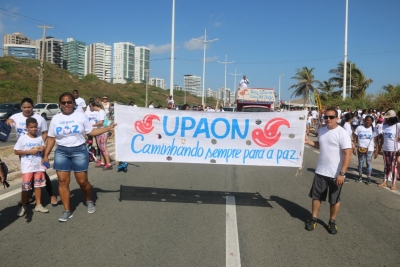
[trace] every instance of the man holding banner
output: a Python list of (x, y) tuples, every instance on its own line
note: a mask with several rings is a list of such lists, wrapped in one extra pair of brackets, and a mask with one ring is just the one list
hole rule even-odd
[(352, 147), (350, 136), (343, 128), (338, 126), (338, 112), (334, 109), (327, 109), (323, 117), (327, 127), (322, 127), (319, 132), (318, 141), (313, 141), (308, 139), (307, 134), (305, 137), (305, 143), (320, 150), (317, 166), (315, 171), (315, 175), (312, 187), (308, 196), (312, 199), (312, 218), (307, 221), (306, 226), (306, 230), (312, 231), (316, 228), (318, 212), (322, 201), (325, 201), (329, 190), (330, 214), (330, 219), (328, 225), (328, 230), (330, 234), (337, 234), (336, 222), (335, 222), (340, 206), (340, 195), (343, 183), (345, 178), (345, 174), (350, 163)]

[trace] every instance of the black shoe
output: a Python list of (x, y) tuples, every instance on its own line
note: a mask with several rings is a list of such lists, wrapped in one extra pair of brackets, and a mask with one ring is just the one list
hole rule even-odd
[(314, 230), (317, 226), (317, 218), (312, 217), (311, 219), (307, 220), (305, 227), (306, 230), (310, 231)]
[(328, 226), (328, 230), (330, 234), (337, 234), (337, 227), (335, 221), (336, 220), (329, 220)]
[(361, 177), (355, 181), (357, 182), (358, 183), (359, 183), (363, 181), (362, 177)]
[(371, 183), (370, 179), (367, 179), (365, 183), (367, 185), (371, 185)]

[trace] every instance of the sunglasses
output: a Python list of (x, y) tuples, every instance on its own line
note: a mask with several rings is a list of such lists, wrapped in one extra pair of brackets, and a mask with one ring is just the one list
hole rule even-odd
[(337, 117), (335, 116), (328, 116), (324, 115), (324, 119), (327, 120), (329, 118), (331, 120), (335, 119)]
[(69, 105), (73, 104), (73, 101), (64, 101), (60, 102), (62, 104), (60, 105), (65, 105), (69, 104)]

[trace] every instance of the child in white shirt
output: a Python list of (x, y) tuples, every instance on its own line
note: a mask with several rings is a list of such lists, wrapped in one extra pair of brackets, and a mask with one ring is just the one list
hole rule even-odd
[(25, 216), (29, 192), (32, 188), (32, 179), (33, 181), (36, 198), (36, 204), (35, 211), (45, 213), (50, 212), (41, 205), (41, 187), (45, 187), (46, 183), (44, 172), (45, 171), (42, 165), (42, 152), (45, 149), (43, 140), (41, 135), (37, 135), (38, 123), (36, 119), (30, 116), (26, 121), (26, 126), (28, 133), (20, 137), (14, 147), (14, 153), (21, 156), (22, 188), (21, 198), (22, 202), (22, 206), (16, 215), (20, 217)]

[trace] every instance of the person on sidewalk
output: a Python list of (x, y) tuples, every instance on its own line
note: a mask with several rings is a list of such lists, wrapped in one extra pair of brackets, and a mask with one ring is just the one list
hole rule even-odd
[(79, 91), (77, 90), (73, 90), (73, 95), (75, 100), (76, 106), (76, 111), (81, 112), (85, 112), (87, 107), (86, 104), (85, 100), (83, 98), (79, 97)]
[(368, 185), (372, 184), (371, 183), (370, 179), (372, 171), (372, 156), (375, 160), (378, 156), (378, 145), (377, 138), (379, 135), (378, 129), (372, 126), (373, 116), (367, 115), (364, 121), (364, 125), (357, 127), (353, 135), (353, 144), (354, 142), (353, 150), (353, 154), (358, 156), (358, 162), (359, 178), (355, 181), (359, 183), (363, 181), (362, 176), (362, 171), (365, 161), (367, 165), (367, 180), (364, 182)]
[(59, 98), (59, 103), (61, 108), (61, 112), (53, 117), (50, 123), (48, 135), (48, 139), (43, 157), (43, 161), (48, 161), (48, 157), (54, 146), (57, 142), (57, 147), (54, 154), (54, 163), (53, 167), (56, 171), (59, 183), (59, 193), (65, 209), (58, 221), (64, 222), (73, 217), (72, 211), (70, 207), (70, 174), (73, 170), (77, 182), (85, 196), (88, 213), (94, 213), (96, 209), (91, 196), (91, 185), (88, 179), (87, 173), (89, 164), (89, 157), (85, 143), (85, 134), (95, 136), (108, 132), (114, 129), (115, 123), (109, 126), (95, 130), (85, 114), (83, 117), (81, 112), (75, 112), (75, 103), (73, 95), (68, 92), (64, 92)]
[(312, 231), (316, 228), (319, 209), (323, 200), (325, 202), (329, 190), (330, 215), (330, 219), (328, 225), (328, 230), (330, 234), (337, 234), (336, 218), (340, 207), (340, 195), (346, 172), (351, 160), (352, 145), (350, 137), (346, 130), (338, 125), (338, 111), (332, 108), (325, 110), (324, 117), (326, 127), (322, 127), (319, 132), (318, 141), (309, 140), (307, 136), (305, 138), (305, 143), (317, 149), (320, 149), (320, 152), (313, 182), (309, 195), (312, 200), (312, 216), (306, 223), (306, 230)]
[(384, 178), (383, 182), (378, 185), (378, 187), (388, 187), (387, 183), (390, 171), (392, 174), (392, 183), (391, 190), (396, 190), (397, 188), (396, 184), (397, 176), (397, 159), (396, 154), (399, 148), (400, 134), (400, 123), (398, 123), (398, 119), (394, 110), (390, 110), (386, 112), (384, 117), (386, 120), (387, 124), (384, 124), (382, 128), (381, 140), (382, 140), (379, 146), (379, 151), (383, 150), (384, 172)]
[(35, 212), (49, 213), (49, 211), (41, 205), (41, 189), (46, 186), (46, 182), (44, 173), (44, 169), (42, 166), (42, 152), (45, 148), (42, 136), (37, 134), (38, 130), (38, 123), (36, 119), (32, 117), (26, 118), (26, 127), (29, 132), (20, 137), (14, 147), (14, 153), (20, 156), (21, 169), (22, 175), (22, 190), (21, 195), (22, 205), (17, 214), (18, 217), (22, 217), (26, 214), (27, 208), (26, 206), (28, 202), (29, 192), (32, 188), (32, 181), (33, 181), (36, 200)]

